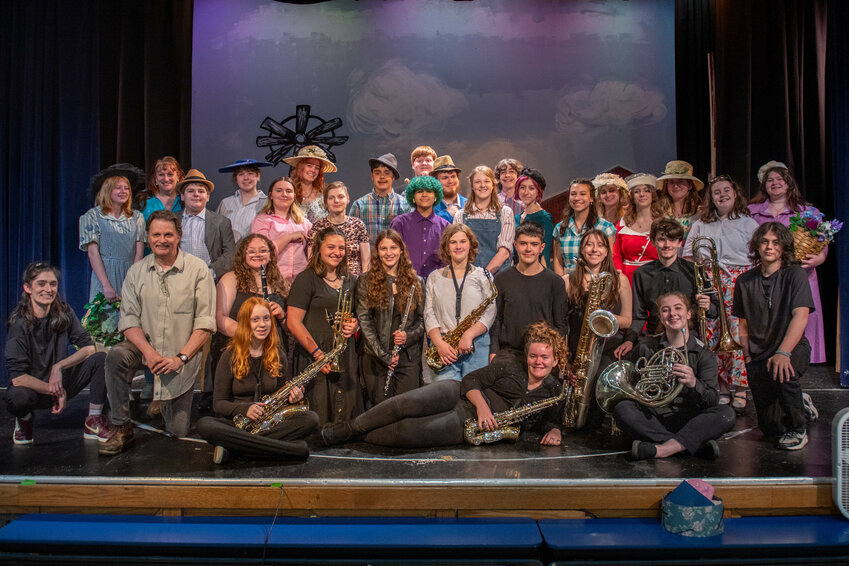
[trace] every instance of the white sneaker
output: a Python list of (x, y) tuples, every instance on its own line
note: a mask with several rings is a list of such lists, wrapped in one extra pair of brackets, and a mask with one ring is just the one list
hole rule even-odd
[(806, 418), (809, 422), (813, 422), (817, 420), (819, 415), (818, 411), (814, 405), (811, 396), (807, 393), (802, 393), (803, 404), (803, 408)]
[(800, 432), (792, 431), (788, 431), (779, 439), (777, 444), (778, 448), (785, 450), (799, 450), (805, 447), (808, 441), (807, 435), (805, 431)]

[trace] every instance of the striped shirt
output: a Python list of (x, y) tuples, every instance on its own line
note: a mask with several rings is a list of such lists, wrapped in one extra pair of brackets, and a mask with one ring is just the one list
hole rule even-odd
[(371, 246), (374, 246), (377, 235), (382, 231), (389, 228), (392, 219), (411, 210), (405, 197), (392, 191), (386, 196), (378, 196), (373, 189), (370, 193), (354, 201), (350, 208), (349, 215), (360, 219), (365, 224)]
[(230, 220), (234, 235), (234, 239), (237, 243), (241, 238), (249, 233), (251, 224), (261, 208), (266, 204), (268, 198), (264, 192), (260, 191), (246, 204), (242, 205), (241, 191), (237, 190), (235, 195), (226, 198), (221, 201), (216, 211), (219, 214), (226, 217)]
[(180, 246), (183, 251), (201, 259), (210, 269), (214, 279), (215, 275), (211, 267), (211, 257), (205, 243), (205, 226), (206, 208), (194, 216), (184, 209), (182, 217), (182, 234)]

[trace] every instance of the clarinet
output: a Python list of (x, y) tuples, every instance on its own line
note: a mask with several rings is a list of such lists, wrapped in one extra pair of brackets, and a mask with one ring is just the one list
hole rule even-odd
[(269, 296), (268, 292), (267, 283), (266, 264), (262, 264), (260, 269), (261, 283), (261, 291), (263, 300), (268, 301)]
[[(402, 331), (406, 326), (411, 306), (413, 296), (415, 289), (415, 284), (412, 284), (409, 292), (404, 314), (403, 316), (398, 330)], [(384, 389), (384, 393), (387, 397), (389, 391), (391, 379), (394, 373), (394, 368), (389, 368), (387, 375)], [(402, 346), (399, 344), (395, 344), (392, 350), (391, 357), (392, 359), (399, 353)]]

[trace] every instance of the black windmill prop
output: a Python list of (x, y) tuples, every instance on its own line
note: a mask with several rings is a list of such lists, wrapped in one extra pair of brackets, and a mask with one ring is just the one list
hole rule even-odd
[(343, 123), (339, 117), (326, 120), (310, 113), (311, 109), (310, 105), (297, 105), (295, 114), (279, 122), (267, 116), (259, 126), (269, 134), (256, 137), (256, 143), (257, 147), (267, 147), (272, 150), (265, 156), (266, 160), (276, 165), (284, 158), (290, 155), (295, 155), (304, 146), (313, 145), (321, 147), (331, 161), (335, 162), (336, 158), (331, 148), (335, 146), (339, 146), (347, 142), (349, 136), (337, 136), (335, 130), (341, 127)]

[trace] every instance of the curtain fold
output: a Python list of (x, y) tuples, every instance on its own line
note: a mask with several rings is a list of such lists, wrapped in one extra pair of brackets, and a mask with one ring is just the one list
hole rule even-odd
[[(160, 156), (171, 153), (187, 167), (190, 154), (190, 125), (192, 0), (109, 1), (80, 3), (57, 0), (32, 0), (7, 4), (0, 19), (0, 115), (0, 201), (5, 219), (0, 230), (0, 270), (0, 344), (5, 344), (7, 318), (21, 294), (20, 276), (27, 264), (36, 260), (48, 261), (62, 270), (60, 293), (80, 313), (87, 300), (90, 268), (86, 254), (78, 249), (78, 217), (94, 204), (88, 189), (90, 177), (107, 165), (123, 161), (147, 168)], [(0, 385), (7, 382), (5, 364), (0, 367)]]

